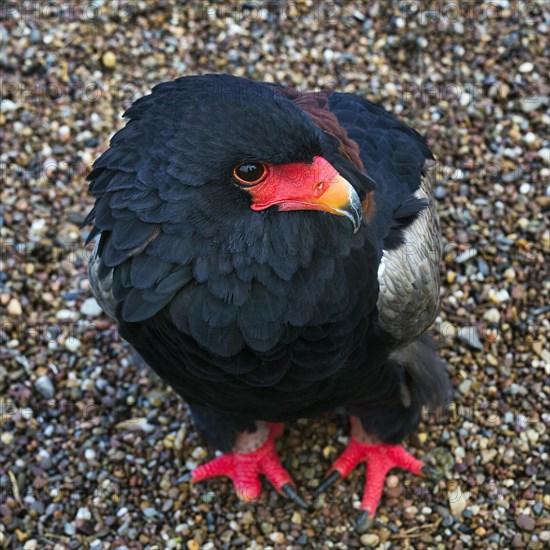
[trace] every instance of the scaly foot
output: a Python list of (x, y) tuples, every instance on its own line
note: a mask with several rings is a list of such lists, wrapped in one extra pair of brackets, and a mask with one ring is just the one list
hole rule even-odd
[[(265, 423), (258, 423), (258, 430), (253, 434), (243, 434), (238, 439), (234, 448), (234, 452), (223, 455), (197, 467), (190, 474), (186, 474), (177, 480), (177, 483), (188, 481), (199, 482), (209, 478), (220, 476), (227, 476), (232, 480), (238, 497), (242, 500), (248, 502), (257, 500), (261, 494), (262, 488), (259, 475), (263, 474), (272, 484), (278, 492), (285, 495), (302, 507), (308, 508), (308, 505), (296, 490), (294, 482), (289, 474), (282, 465), (276, 451), (275, 439), (281, 435), (284, 429), (283, 424)], [(261, 444), (256, 443), (261, 436)]]
[(317, 489), (316, 496), (322, 493), (331, 485), (339, 479), (343, 479), (361, 462), (367, 461), (365, 487), (361, 507), (362, 511), (356, 522), (356, 528), (359, 532), (363, 532), (371, 526), (382, 494), (385, 478), (389, 470), (396, 467), (418, 474), (435, 477), (435, 471), (421, 461), (415, 458), (399, 445), (392, 445), (378, 442), (363, 431), (359, 418), (351, 417), (351, 431), (349, 443), (344, 451), (331, 467), (326, 478)]

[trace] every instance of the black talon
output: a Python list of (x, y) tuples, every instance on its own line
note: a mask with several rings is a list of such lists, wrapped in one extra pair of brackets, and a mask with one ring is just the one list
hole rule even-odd
[(356, 521), (355, 528), (358, 533), (363, 533), (369, 529), (374, 523), (374, 518), (371, 518), (368, 510), (363, 510), (359, 515)]
[(307, 510), (311, 507), (296, 490), (293, 486), (287, 483), (281, 489), (284, 494), (298, 505), (303, 508)]
[(442, 479), (442, 475), (434, 468), (433, 467), (428, 465), (424, 465), (421, 469), (422, 472), (426, 478), (432, 481), (439, 481)]
[(176, 480), (176, 485), (177, 485), (188, 482), (189, 481), (192, 479), (192, 473), (188, 472)]
[(337, 470), (332, 471), (321, 483), (316, 490), (314, 496), (316, 498), (325, 491), (339, 479), (340, 479), (341, 475)]

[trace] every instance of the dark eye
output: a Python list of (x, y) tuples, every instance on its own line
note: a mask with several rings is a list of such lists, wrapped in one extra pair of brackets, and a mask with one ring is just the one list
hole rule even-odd
[(255, 185), (264, 180), (267, 175), (267, 168), (263, 163), (243, 163), (235, 167), (233, 171), (233, 175), (237, 181), (246, 185)]

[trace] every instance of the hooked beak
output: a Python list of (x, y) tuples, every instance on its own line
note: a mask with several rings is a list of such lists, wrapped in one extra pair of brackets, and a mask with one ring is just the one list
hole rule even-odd
[(298, 163), (279, 165), (270, 167), (270, 172), (266, 180), (254, 188), (248, 190), (253, 199), (251, 207), (254, 210), (262, 210), (276, 205), (280, 211), (301, 210), (319, 210), (346, 217), (352, 222), (354, 233), (358, 231), (361, 225), (363, 218), (362, 206), (359, 197), (350, 182), (340, 175), (334, 167), (322, 157), (315, 157), (313, 164)]

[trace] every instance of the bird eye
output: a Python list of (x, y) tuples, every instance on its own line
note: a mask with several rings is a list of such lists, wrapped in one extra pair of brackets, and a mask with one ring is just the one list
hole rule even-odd
[(238, 182), (247, 185), (255, 185), (264, 180), (267, 175), (267, 167), (261, 163), (242, 163), (234, 168), (233, 175)]

